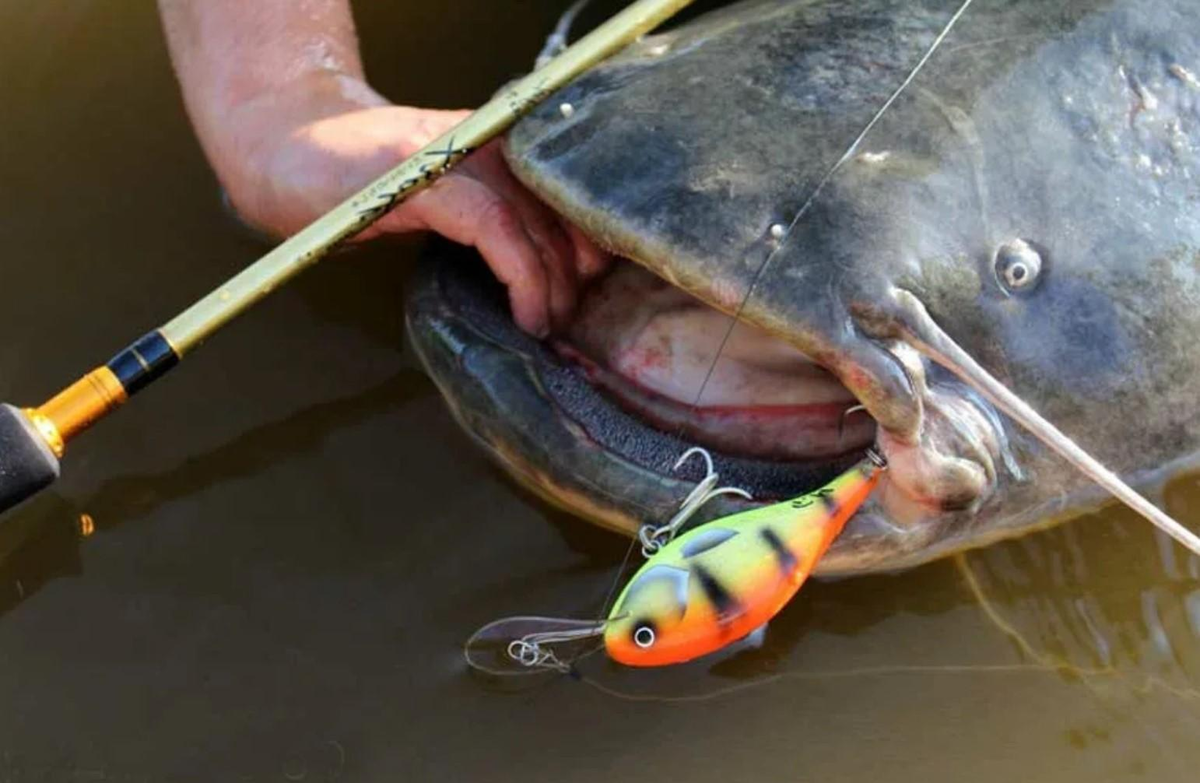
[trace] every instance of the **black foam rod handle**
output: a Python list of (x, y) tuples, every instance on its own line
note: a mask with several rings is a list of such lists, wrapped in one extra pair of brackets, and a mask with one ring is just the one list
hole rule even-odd
[(29, 420), (19, 409), (7, 404), (0, 404), (0, 513), (15, 506), (55, 481), (60, 476), (60, 465), (59, 461)]

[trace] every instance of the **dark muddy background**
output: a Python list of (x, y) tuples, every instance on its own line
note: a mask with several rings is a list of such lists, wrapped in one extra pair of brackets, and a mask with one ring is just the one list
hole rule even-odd
[[(576, 615), (596, 610), (626, 543), (550, 511), (506, 482), (458, 430), (404, 344), (400, 295), (419, 243), (365, 249), (321, 267), (216, 338), (183, 368), (74, 447), (63, 483), (0, 525), (0, 781), (330, 781), (477, 780), (662, 781), (1194, 780), (1200, 759), (1195, 680), (1200, 661), (1200, 568), (1121, 511), (900, 575), (809, 586), (772, 626), (765, 647), (722, 662), (667, 672), (631, 673), (589, 661), (587, 683), (559, 677), (504, 688), (465, 671), (459, 647), (479, 624), (515, 612)], [(184, 117), (150, 0), (0, 0), (0, 399), (33, 403), (165, 318), (264, 250), (228, 220)], [(442, 106), (472, 105), (528, 66), (560, 9), (557, 3), (393, 0), (357, 4), (369, 69), (379, 88), (398, 100)], [(1199, 522), (1200, 486), (1186, 478), (1169, 487), (1168, 508), (1186, 521)], [(94, 516), (98, 532), (82, 542), (74, 531), (82, 513)]]

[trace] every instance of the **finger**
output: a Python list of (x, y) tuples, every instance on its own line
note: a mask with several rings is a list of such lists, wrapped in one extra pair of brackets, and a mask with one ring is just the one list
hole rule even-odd
[(408, 107), (396, 107), (400, 111), (407, 112), (405, 116), (397, 117), (394, 121), (396, 127), (405, 127), (409, 129), (408, 144), (414, 148), (406, 154), (411, 154), (424, 147), (463, 121), (472, 113), (468, 110), (442, 110), (420, 109)]
[(598, 246), (580, 229), (572, 223), (564, 219), (561, 224), (573, 244), (576, 268), (580, 279), (585, 282), (595, 278), (607, 271), (613, 260), (611, 255)]
[(549, 302), (551, 321), (556, 330), (563, 330), (568, 327), (575, 311), (578, 297), (578, 281), (575, 267), (570, 256), (565, 254), (556, 254), (550, 258), (544, 259), (545, 267), (550, 281)]
[(511, 204), (518, 212), (526, 230), (540, 251), (549, 277), (550, 287), (550, 309), (552, 321), (556, 328), (566, 328), (574, 311), (578, 295), (578, 281), (574, 243), (564, 229), (556, 214), (541, 202), (516, 179), (502, 159), (497, 145), (491, 144), (479, 151), (465, 167), (466, 173), (484, 180), (488, 186)]
[(476, 247), (496, 277), (507, 287), (514, 320), (520, 328), (538, 337), (548, 336), (550, 324), (550, 283), (541, 254), (527, 232), (515, 207), (486, 185), (470, 177), (453, 174), (443, 178), (428, 189), (418, 194), (385, 218), (385, 229), (399, 231), (430, 229), (458, 243)]

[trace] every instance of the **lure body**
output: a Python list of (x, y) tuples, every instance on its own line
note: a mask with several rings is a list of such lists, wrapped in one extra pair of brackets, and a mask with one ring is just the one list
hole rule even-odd
[(867, 459), (826, 486), (792, 500), (736, 514), (701, 525), (672, 541), (642, 566), (617, 599), (604, 629), (605, 645), (609, 657), (629, 666), (656, 666), (683, 662), (718, 650), (763, 626), (791, 599), (833, 541), (876, 486), (884, 468)]

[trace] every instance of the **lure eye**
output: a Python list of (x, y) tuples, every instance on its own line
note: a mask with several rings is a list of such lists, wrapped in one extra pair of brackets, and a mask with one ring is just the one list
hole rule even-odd
[(1035, 286), (1042, 273), (1043, 261), (1042, 255), (1031, 245), (1023, 239), (1014, 239), (1002, 245), (997, 251), (995, 261), (995, 273), (998, 281), (1007, 294), (1029, 291)]
[(656, 634), (651, 624), (643, 623), (636, 627), (633, 634), (633, 641), (639, 648), (646, 649), (650, 648), (656, 642)]

